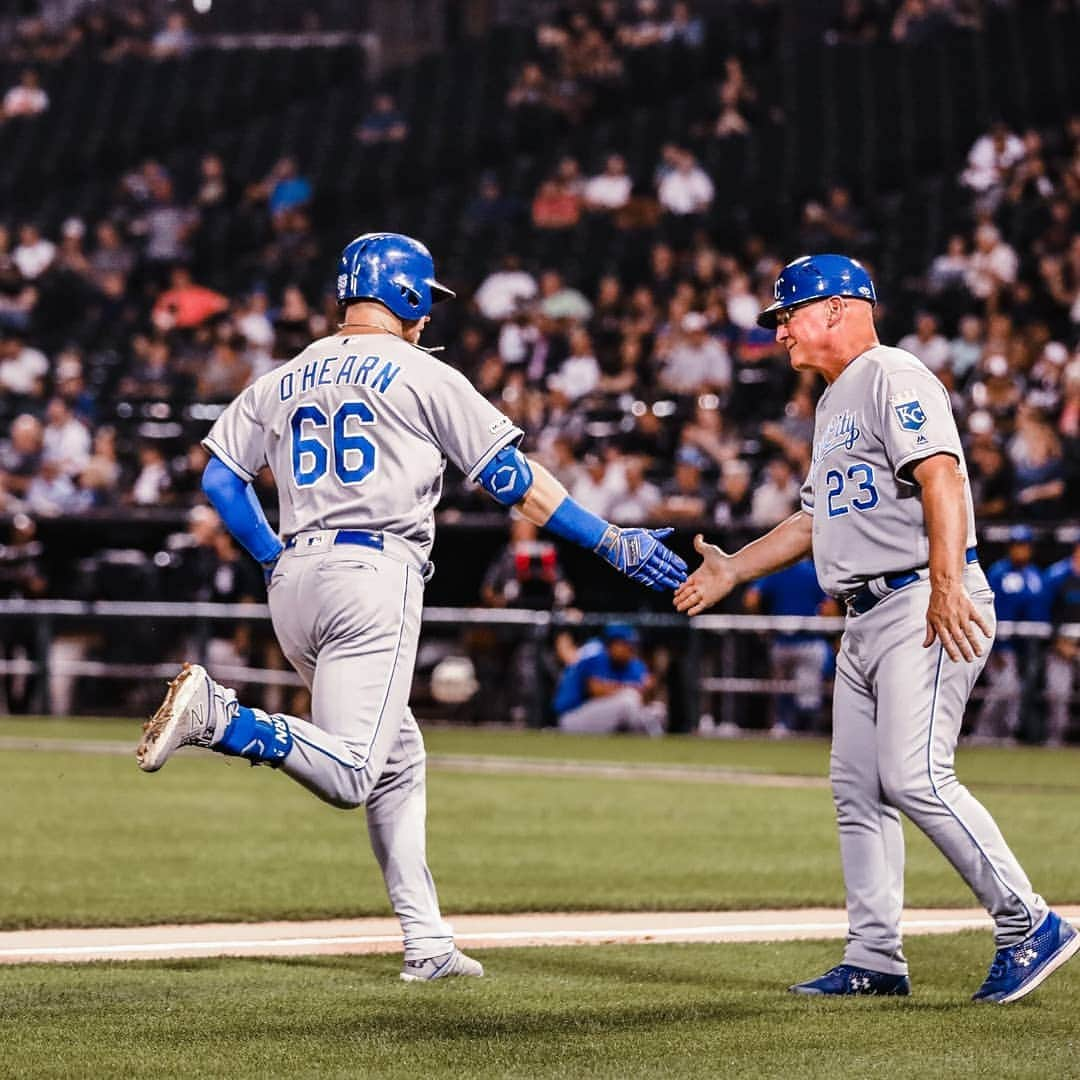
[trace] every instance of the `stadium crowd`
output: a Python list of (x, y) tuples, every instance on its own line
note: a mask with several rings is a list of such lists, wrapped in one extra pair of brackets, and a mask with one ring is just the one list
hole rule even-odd
[[(454, 281), (461, 312), (436, 321), (429, 336), (448, 333), (443, 361), (458, 367), (527, 432), (526, 443), (586, 507), (619, 522), (651, 522), (714, 530), (769, 527), (793, 511), (809, 458), (816, 384), (793, 373), (772, 334), (754, 322), (780, 266), (803, 251), (837, 250), (861, 256), (874, 271), (881, 226), (848, 187), (837, 183), (805, 200), (798, 232), (779, 245), (748, 229), (734, 242), (710, 230), (717, 178), (704, 163), (709, 149), (784, 120), (762, 104), (753, 66), (764, 22), (728, 57), (700, 112), (688, 116), (644, 173), (630, 171), (628, 148), (597, 141), (588, 158), (556, 151), (530, 198), (508, 192), (498, 170), (481, 175), (461, 221), (469, 272)], [(300, 160), (286, 154), (264, 175), (244, 175), (228, 154), (207, 153), (190, 176), (149, 158), (120, 177), (109, 211), (90, 221), (71, 216), (52, 230), (31, 219), (7, 220), (0, 228), (0, 514), (73, 515), (135, 507), (196, 506), (205, 454), (197, 440), (219, 409), (251, 381), (336, 327), (332, 277), (341, 236), (325, 237), (314, 226), (320, 191)], [(1013, 130), (1002, 120), (980, 136), (952, 181), (965, 206), (916, 286), (923, 303), (908, 326), (890, 317), (888, 282), (881, 282), (884, 324), (948, 386), (966, 444), (979, 520), (1060, 523), (1077, 503), (1080, 454), (1080, 115), (1044, 129)], [(533, 55), (506, 75), (503, 124), (550, 131), (552, 124), (587, 125), (593, 110), (617, 105), (633, 53), (662, 45), (689, 57), (705, 45), (705, 21), (691, 2), (578, 3), (537, 25)], [(31, 65), (57, 63), (77, 49), (164, 58), (193, 47), (192, 30), (178, 12), (156, 26), (136, 3), (92, 12), (59, 32), (27, 21), (10, 58), (29, 66), (4, 98), (4, 112), (24, 123), (48, 124), (48, 100)], [(977, 27), (983, 5), (965, 0), (847, 0), (824, 36), (826, 46), (875, 41), (913, 43), (947, 25), (962, 33)], [(353, 137), (369, 151), (410, 141), (409, 116), (390, 94), (377, 87), (357, 116)], [(444, 511), (487, 509), (484, 496), (458, 476), (448, 486)], [(761, 20), (776, 14), (773, 0), (758, 0)], [(566, 261), (569, 250), (603, 255)]]

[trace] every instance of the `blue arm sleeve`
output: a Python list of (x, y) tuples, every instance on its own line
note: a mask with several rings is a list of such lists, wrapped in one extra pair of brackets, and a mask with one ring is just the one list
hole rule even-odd
[(543, 527), (557, 535), (594, 551), (600, 544), (610, 526), (608, 522), (587, 510), (568, 495), (559, 505)]
[(202, 481), (203, 490), (233, 537), (258, 562), (265, 565), (273, 562), (283, 550), (283, 545), (270, 526), (250, 484), (235, 474), (216, 457), (212, 457), (204, 471)]

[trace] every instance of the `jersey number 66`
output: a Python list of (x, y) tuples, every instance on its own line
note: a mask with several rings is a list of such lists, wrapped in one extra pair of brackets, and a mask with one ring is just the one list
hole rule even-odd
[(311, 404), (298, 407), (290, 417), (293, 477), (298, 487), (308, 487), (318, 482), (327, 473), (332, 455), (334, 472), (341, 483), (351, 485), (362, 483), (376, 467), (376, 447), (370, 439), (355, 429), (377, 422), (375, 413), (366, 402), (350, 401), (338, 406), (331, 421), (319, 406)]

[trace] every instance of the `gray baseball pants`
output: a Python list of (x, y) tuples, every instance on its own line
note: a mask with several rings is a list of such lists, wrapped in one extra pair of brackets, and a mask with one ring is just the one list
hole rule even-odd
[[(848, 617), (837, 663), (830, 775), (838, 822), (849, 919), (845, 963), (895, 975), (908, 972), (899, 931), (903, 906), (904, 845), (900, 812), (914, 822), (947, 858), (995, 920), (995, 943), (1000, 949), (1020, 942), (1034, 929), (1047, 911), (987, 810), (956, 780), (954, 755), (966, 703), (985, 660), (952, 662), (938, 643), (923, 649), (929, 583), (922, 579), (891, 594), (866, 613)], [(993, 598), (981, 569), (975, 563), (965, 570), (965, 583), (975, 603), (994, 625)]]
[(406, 961), (442, 955), (454, 948), (451, 928), (441, 917), (435, 886), (426, 862), (426, 755), (422, 735), (408, 704), (420, 628), (424, 581), (422, 565), (402, 550), (391, 554), (352, 545), (308, 548), (300, 544), (282, 554), (269, 587), (269, 603), (275, 632), (284, 653), (312, 692), (312, 722), (286, 715), (295, 743), (280, 768), (323, 800), (339, 808), (365, 807), (370, 839), (404, 935)]

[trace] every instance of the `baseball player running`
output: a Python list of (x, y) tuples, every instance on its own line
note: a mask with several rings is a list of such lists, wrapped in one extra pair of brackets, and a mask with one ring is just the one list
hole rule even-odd
[[(404, 235), (381, 233), (360, 236), (343, 249), (336, 292), (345, 312), (339, 333), (317, 340), (290, 362), (258, 379), (223, 411), (204, 443), (213, 456), (204, 473), (203, 488), (233, 535), (266, 570), (273, 627), (284, 653), (312, 691), (312, 721), (247, 708), (196, 664), (183, 666), (137, 747), (138, 766), (149, 773), (161, 768), (180, 745), (194, 745), (276, 767), (334, 807), (365, 807), (370, 838), (404, 935), (404, 981), (483, 974), (482, 966), (455, 948), (450, 926), (442, 919), (425, 852), (425, 753), (423, 739), (408, 703), (419, 633), (424, 584), (432, 574), (433, 511), (439, 499), (447, 456), (500, 503), (560, 536), (588, 547), (623, 574), (659, 591), (684, 582), (687, 566), (660, 541), (672, 530), (619, 529), (582, 508), (548, 472), (517, 449), (523, 434), (457, 371), (433, 358), (417, 344), (434, 302), (454, 295), (435, 280), (432, 258), (424, 245)], [(250, 483), (263, 464), (269, 464), (278, 487), (282, 540), (270, 529)]]
[(873, 320), (874, 285), (862, 265), (838, 254), (801, 257), (784, 268), (775, 284), (775, 302), (759, 315), (759, 325), (774, 329), (795, 370), (820, 372), (828, 384), (817, 406), (812, 463), (802, 493), (802, 508), (766, 535), (730, 555), (695, 538), (704, 562), (674, 594), (677, 609), (697, 615), (739, 585), (812, 554), (821, 587), (846, 603), (846, 625), (837, 662), (830, 775), (839, 828), (850, 927), (843, 964), (790, 990), (809, 995), (908, 994), (911, 989), (900, 937), (904, 859), (901, 810), (932, 840), (980, 899), (995, 921), (996, 956), (974, 1001), (1012, 1003), (1031, 992), (1080, 948), (1080, 935), (1037, 895), (987, 810), (957, 781), (953, 757), (965, 705), (988, 653), (996, 627), (992, 596), (977, 560), (972, 504), (961, 445), (946, 390), (924, 365), (908, 352), (879, 344)]

